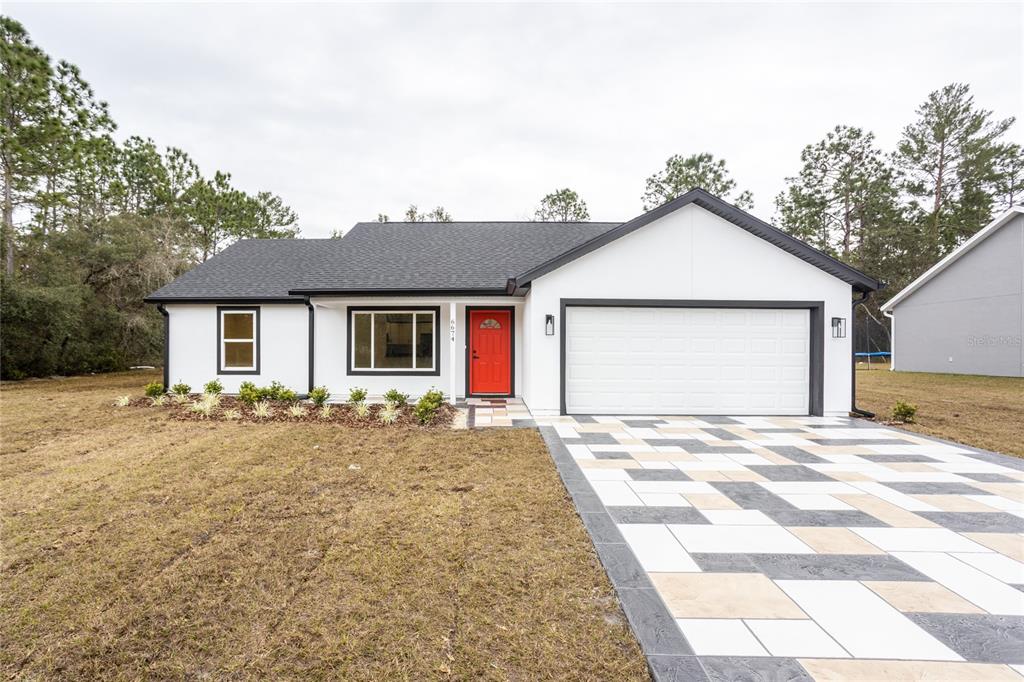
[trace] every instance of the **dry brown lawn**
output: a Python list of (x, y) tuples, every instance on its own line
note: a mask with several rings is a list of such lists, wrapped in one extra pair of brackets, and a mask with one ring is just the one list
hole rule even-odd
[(888, 371), (887, 365), (873, 364), (871, 369), (859, 368), (857, 374), (858, 407), (878, 413), (879, 418), (887, 418), (896, 400), (903, 400), (917, 406), (916, 423), (904, 425), (907, 429), (985, 449), (1024, 457), (1024, 379), (1018, 378)]
[(116, 395), (137, 394), (152, 375), (136, 373), (5, 384), (0, 391), (2, 536), (0, 607), (0, 674), (17, 679), (271, 678), (398, 679), (648, 679), (645, 661), (536, 431), (355, 430), (335, 425), (176, 422), (157, 409), (112, 407)]

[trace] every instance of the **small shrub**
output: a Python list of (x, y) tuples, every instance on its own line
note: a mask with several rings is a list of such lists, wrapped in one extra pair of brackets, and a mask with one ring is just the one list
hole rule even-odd
[(318, 407), (321, 407), (325, 405), (330, 396), (330, 392), (326, 386), (319, 386), (312, 389), (309, 393), (309, 398), (312, 403)]
[(202, 402), (211, 405), (211, 407), (216, 407), (220, 405), (221, 401), (221, 397), (219, 393), (214, 393), (206, 392), (202, 395), (201, 400)]
[(900, 423), (913, 423), (916, 415), (917, 407), (899, 399), (892, 408), (892, 421)]
[(201, 415), (205, 417), (210, 417), (215, 407), (213, 404), (204, 400), (199, 400), (191, 403), (189, 407), (190, 411)]
[(389, 425), (395, 423), (399, 417), (398, 406), (392, 402), (386, 402), (384, 406), (378, 413), (378, 420), (383, 424)]
[(298, 403), (294, 403), (289, 408), (289, 412), (291, 416), (299, 418), (304, 417), (307, 413), (306, 407)]
[(354, 387), (349, 390), (349, 403), (356, 404), (364, 402), (367, 397), (367, 390), (364, 388)]
[(293, 403), (298, 400), (298, 395), (294, 390), (286, 388), (282, 388), (277, 391), (275, 400), (283, 401)]
[(164, 385), (160, 382), (151, 382), (146, 384), (144, 389), (146, 397), (153, 398), (163, 396), (164, 392)]
[(368, 417), (370, 413), (370, 409), (368, 405), (364, 402), (357, 402), (353, 404), (353, 408), (355, 416), (360, 419), (364, 419)]
[(214, 394), (218, 395), (223, 392), (223, 386), (219, 379), (215, 379), (208, 382), (204, 385), (204, 394)]
[(273, 410), (269, 402), (264, 400), (253, 403), (252, 410), (253, 416), (260, 419), (267, 418), (273, 415)]
[(171, 390), (174, 394), (179, 395), (189, 395), (191, 392), (191, 386), (183, 382), (179, 382), (171, 386)]
[(131, 400), (130, 396), (124, 395), (126, 396), (121, 396), (116, 399), (114, 405), (118, 407), (125, 407), (130, 405)]
[(252, 405), (261, 400), (262, 398), (260, 391), (252, 381), (246, 381), (241, 383), (238, 394), (239, 400), (248, 405)]
[(241, 419), (242, 415), (240, 411), (236, 409), (226, 409), (222, 415), (224, 419), (233, 421)]
[(440, 390), (432, 389), (424, 393), (418, 401), (414, 409), (414, 413), (418, 421), (422, 424), (427, 424), (432, 421), (437, 411), (444, 403), (444, 395)]
[(151, 406), (156, 407), (163, 406), (166, 402), (167, 398), (165, 394), (161, 394), (150, 398), (150, 402)]
[(325, 420), (331, 418), (333, 410), (331, 404), (325, 404), (319, 408), (319, 418)]
[(172, 396), (173, 401), (177, 404), (182, 404), (190, 402), (189, 394), (185, 393), (184, 394), (174, 393)]
[(408, 403), (409, 395), (400, 392), (396, 389), (390, 389), (383, 395), (386, 402), (391, 403), (398, 408), (405, 407)]

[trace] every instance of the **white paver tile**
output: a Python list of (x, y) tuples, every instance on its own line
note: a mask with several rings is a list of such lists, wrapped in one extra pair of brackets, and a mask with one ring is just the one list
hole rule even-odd
[(998, 553), (988, 552), (990, 553), (954, 553), (953, 556), (968, 564), (1001, 581), (1010, 584), (1024, 584), (1024, 563)]
[(777, 525), (776, 522), (758, 510), (735, 509), (727, 510), (712, 510), (708, 509), (699, 511), (713, 524), (720, 525), (746, 525), (750, 526)]
[(850, 529), (884, 551), (924, 552), (989, 552), (990, 550), (946, 528), (902, 528), (868, 527)]
[(848, 510), (853, 509), (853, 507), (829, 495), (821, 494), (809, 494), (805, 495), (791, 494), (784, 494), (779, 496), (801, 510)]
[(711, 494), (718, 493), (718, 490), (714, 488), (708, 483), (700, 481), (632, 481), (628, 484), (635, 492), (642, 493), (675, 493), (698, 494)]
[(694, 553), (785, 553), (810, 554), (815, 552), (795, 536), (780, 526), (745, 526), (673, 524), (668, 527), (688, 551)]
[(787, 620), (775, 619), (755, 620), (749, 619), (744, 621), (772, 656), (816, 658), (848, 658), (849, 654), (819, 626), (815, 622), (808, 620)]
[(796, 603), (847, 651), (858, 658), (884, 658), (958, 661), (962, 658), (859, 582), (834, 580), (781, 580), (776, 582)]
[(591, 481), (625, 481), (632, 480), (625, 469), (608, 468), (610, 469), (582, 469), (584, 476)]
[(571, 444), (566, 446), (567, 449), (572, 457), (576, 459), (595, 459), (595, 458), (588, 446), (581, 444)]
[(610, 506), (642, 506), (643, 503), (629, 487), (627, 483), (620, 481), (594, 481), (590, 483), (595, 492), (603, 503)]
[(845, 482), (813, 481), (786, 481), (780, 482), (766, 481), (758, 483), (767, 490), (778, 495), (787, 494), (822, 494), (826, 495), (839, 494), (864, 494), (862, 491)]
[(644, 569), (651, 572), (701, 572), (699, 567), (679, 543), (666, 526), (659, 524), (620, 524), (618, 527)]
[(650, 460), (645, 461), (640, 461), (641, 468), (648, 469), (677, 469), (670, 461)]
[[(855, 481), (850, 484), (862, 491), (880, 498), (908, 511), (940, 511), (938, 508), (880, 483)], [(900, 472), (917, 474), (919, 472)]]
[(1004, 615), (1024, 615), (1024, 593), (971, 566), (948, 554), (933, 552), (893, 552), (893, 556), (971, 602), (993, 614)]
[(693, 505), (680, 494), (676, 493), (637, 493), (638, 496), (646, 506), (689, 507)]
[(767, 652), (740, 619), (676, 619), (679, 627), (697, 655), (736, 656), (767, 656)]

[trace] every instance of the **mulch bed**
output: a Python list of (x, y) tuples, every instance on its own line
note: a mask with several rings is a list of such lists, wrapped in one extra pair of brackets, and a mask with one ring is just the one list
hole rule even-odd
[[(131, 401), (130, 406), (166, 411), (171, 418), (182, 421), (231, 421), (257, 423), (276, 422), (294, 422), (328, 423), (357, 428), (415, 427), (420, 428), (449, 427), (458, 411), (448, 403), (442, 404), (429, 424), (421, 424), (413, 413), (412, 404), (399, 408), (397, 420), (389, 425), (378, 420), (378, 415), (384, 406), (379, 404), (369, 405), (369, 416), (358, 417), (350, 404), (330, 404), (331, 410), (329, 417), (322, 417), (320, 408), (306, 401), (298, 402), (308, 410), (301, 416), (294, 415), (289, 411), (293, 404), (285, 401), (269, 401), (272, 413), (266, 417), (255, 417), (251, 406), (232, 396), (221, 396), (220, 404), (209, 416), (190, 410), (192, 403), (201, 400), (202, 394), (192, 394), (188, 402), (179, 403), (169, 396), (163, 405), (153, 406), (149, 398), (136, 398)], [(241, 416), (237, 419), (228, 419), (224, 413), (235, 409)]]

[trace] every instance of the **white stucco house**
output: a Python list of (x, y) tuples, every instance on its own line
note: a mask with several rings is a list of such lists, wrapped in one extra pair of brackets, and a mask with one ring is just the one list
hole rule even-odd
[(197, 387), (217, 376), (231, 393), (246, 379), (263, 386), (276, 379), (301, 393), (324, 384), (339, 398), (358, 385), (379, 396), (391, 387), (415, 395), (435, 386), (456, 400), (468, 397), (520, 397), (534, 414), (703, 414), (840, 415), (852, 407), (851, 334), (846, 331), (853, 301), (879, 288), (879, 282), (698, 188), (626, 223), (463, 222), (449, 223), (359, 223), (341, 240), (242, 240), (146, 298), (159, 307), (166, 320), (165, 383), (183, 381)]

